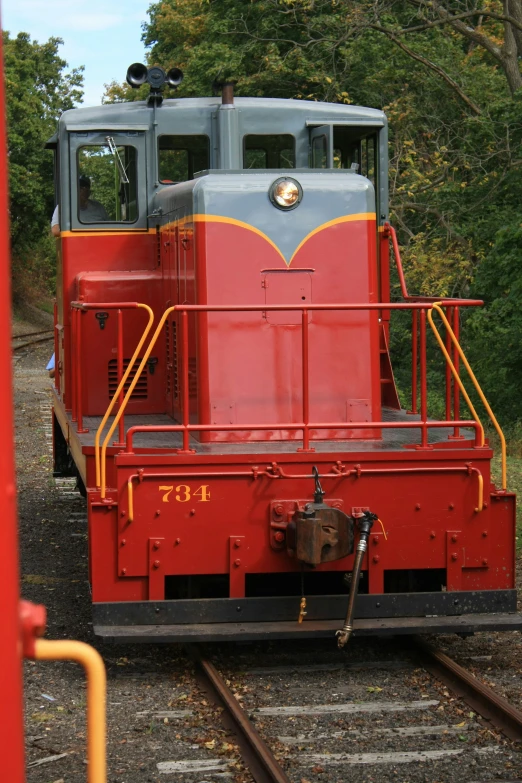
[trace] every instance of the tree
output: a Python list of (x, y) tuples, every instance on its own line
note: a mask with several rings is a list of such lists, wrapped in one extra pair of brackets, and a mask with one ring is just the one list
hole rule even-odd
[(29, 34), (21, 33), (12, 38), (4, 31), (3, 39), (6, 98), (9, 172), (11, 237), (15, 293), (24, 272), (35, 273), (35, 258), (45, 265), (53, 254), (49, 237), (49, 220), (55, 205), (54, 196), (52, 154), (44, 149), (44, 144), (55, 131), (57, 121), (62, 112), (74, 106), (82, 97), (82, 68), (66, 72), (67, 63), (57, 55), (62, 40), (54, 37), (42, 44), (31, 40)]

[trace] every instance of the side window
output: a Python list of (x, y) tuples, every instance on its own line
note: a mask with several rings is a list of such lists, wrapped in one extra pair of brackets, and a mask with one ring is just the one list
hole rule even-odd
[(374, 134), (361, 140), (361, 174), (371, 180), (375, 187), (376, 184), (376, 138)]
[(312, 156), (312, 168), (327, 168), (327, 138), (325, 134), (314, 138), (312, 142), (312, 148), (311, 152)]
[(243, 166), (246, 169), (266, 169), (295, 168), (295, 137), (289, 134), (271, 135), (255, 135), (251, 134), (244, 137), (244, 143)]
[(107, 144), (81, 146), (78, 150), (78, 220), (82, 223), (122, 222), (133, 223), (138, 219), (137, 196), (137, 152), (135, 147), (130, 145), (116, 145), (111, 137), (107, 137)]
[(333, 162), (334, 168), (343, 169), (349, 169), (353, 167), (353, 164), (357, 164), (357, 169), (360, 174), (360, 166), (360, 136), (358, 139), (356, 134), (359, 129), (353, 129), (349, 127), (338, 126), (334, 126), (333, 137), (334, 135), (334, 158)]
[(159, 179), (161, 183), (170, 184), (191, 180), (196, 172), (205, 170), (210, 168), (210, 143), (207, 135), (163, 135), (159, 137), (158, 148), (158, 163)]

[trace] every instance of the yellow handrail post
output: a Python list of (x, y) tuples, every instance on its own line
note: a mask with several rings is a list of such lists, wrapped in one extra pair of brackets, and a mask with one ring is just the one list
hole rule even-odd
[(127, 484), (128, 492), (128, 522), (132, 522), (134, 518), (133, 492), (133, 486), (132, 481), (134, 480), (132, 475), (128, 480)]
[[(106, 494), (106, 451), (108, 443), (119, 422), (120, 417), (124, 412), (130, 398), (160, 334), (167, 318), (176, 308), (176, 306), (172, 306), (165, 311), (157, 326), (156, 330), (135, 373), (125, 397), (105, 438), (102, 445), (101, 458), (101, 475), (100, 490), (101, 498), (104, 499)], [(120, 390), (118, 389), (115, 396), (118, 395)]]
[(106, 675), (103, 660), (96, 650), (83, 642), (64, 640), (55, 641), (40, 639), (36, 639), (34, 659), (39, 660), (72, 660), (84, 666), (87, 678), (87, 731), (88, 783), (106, 783)]
[(475, 512), (479, 513), (483, 511), (484, 506), (483, 503), (483, 477), (480, 471), (476, 468), (472, 468), (472, 472), (477, 473), (478, 483), (478, 504), (476, 508), (475, 507)]
[(433, 321), (432, 311), (428, 309), (428, 318), (430, 325), (449, 366), (456, 381), (469, 407), (473, 417), (479, 426), (481, 434), (481, 441), (480, 445), (484, 446), (484, 431), (483, 426), (458, 373), (451, 358)]
[[(491, 408), (474, 374), (455, 334), (440, 305), (439, 301), (431, 306), (438, 312), (457, 351), (486, 410), (499, 436), (501, 444), (502, 472), (502, 488), (505, 492), (507, 486), (506, 446), (505, 437)], [(484, 430), (456, 369), (444, 345), (436, 326), (433, 321), (431, 309), (428, 313), (430, 325), (445, 357), (472, 413), (473, 416), (481, 428), (482, 436), (482, 446), (484, 443)]]
[(146, 327), (123, 376), (104, 416), (97, 430), (95, 437), (95, 459), (96, 485), (98, 489), (101, 483), (100, 468), (100, 448), (99, 444), (102, 432), (109, 417), (123, 389), (141, 349), (151, 329), (154, 319), (154, 315), (152, 310), (148, 305), (137, 303), (138, 308), (146, 309), (149, 315), (149, 320)]

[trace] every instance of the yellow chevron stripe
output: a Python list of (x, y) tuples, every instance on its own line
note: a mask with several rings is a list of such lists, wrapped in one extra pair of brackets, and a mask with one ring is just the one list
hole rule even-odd
[(127, 234), (131, 234), (134, 235), (138, 233), (143, 234), (155, 234), (157, 229), (129, 228), (124, 229), (102, 230), (91, 229), (86, 231), (85, 230), (63, 231), (61, 232), (59, 238), (84, 237), (115, 236), (119, 236)]
[(293, 253), (291, 258), (287, 261), (279, 248), (264, 232), (248, 223), (229, 217), (205, 214), (198, 214), (177, 219), (162, 227), (161, 231), (166, 230), (171, 226), (182, 226), (188, 223), (195, 222), (224, 223), (244, 228), (260, 236), (272, 246), (282, 259), (287, 267), (289, 267), (301, 247), (315, 234), (332, 226), (347, 222), (376, 220), (376, 213), (359, 213), (357, 214), (344, 216), (332, 220), (322, 224), (310, 232), (301, 242)]
[(330, 227), (347, 222), (359, 221), (368, 221), (376, 219), (376, 213), (358, 213), (358, 214), (343, 216), (322, 224), (308, 234), (300, 243), (294, 252), (288, 264), (288, 267), (301, 248), (312, 236)]
[[(263, 238), (279, 255), (287, 267), (289, 267), (299, 251), (310, 238), (320, 232), (333, 226), (348, 222), (361, 221), (370, 221), (376, 219), (376, 214), (370, 212), (343, 216), (324, 223), (314, 229), (301, 241), (288, 262), (279, 248), (264, 232), (248, 223), (229, 217), (205, 214), (199, 214), (187, 216), (174, 220), (160, 227), (162, 233), (172, 227), (185, 225), (189, 223), (221, 223), (238, 226), (254, 233)], [(112, 236), (128, 233), (155, 233), (157, 229), (126, 229), (124, 230), (102, 231), (67, 231), (61, 232), (61, 237)]]
[(190, 218), (195, 222), (226, 223), (247, 229), (261, 237), (273, 247), (287, 265), (288, 263), (278, 247), (264, 232), (249, 224), (236, 219), (222, 216), (197, 214)]

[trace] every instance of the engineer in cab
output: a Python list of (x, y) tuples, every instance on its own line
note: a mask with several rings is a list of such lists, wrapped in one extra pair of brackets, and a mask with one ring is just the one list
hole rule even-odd
[[(91, 185), (89, 177), (82, 175), (79, 179), (79, 203), (80, 221), (84, 223), (95, 223), (107, 221), (109, 217), (104, 207), (99, 201), (90, 198)], [(60, 236), (59, 215), (59, 206), (57, 205), (54, 211), (51, 222), (51, 234), (56, 237)]]

